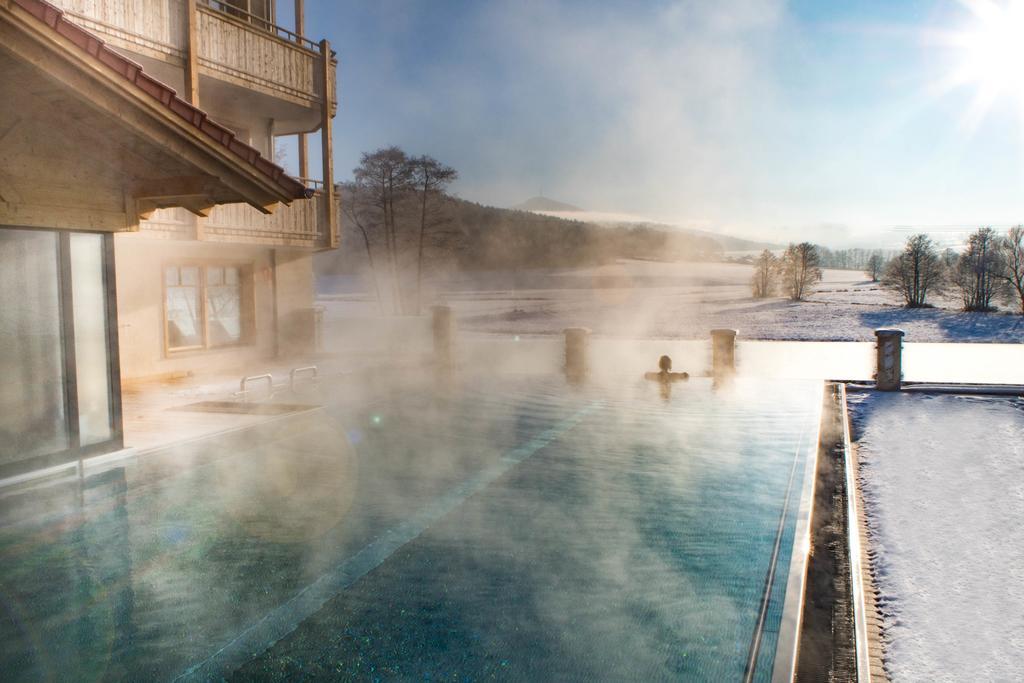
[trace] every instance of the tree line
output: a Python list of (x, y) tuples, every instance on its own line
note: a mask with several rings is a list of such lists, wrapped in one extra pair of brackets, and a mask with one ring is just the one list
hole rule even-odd
[(764, 298), (781, 293), (796, 301), (804, 299), (821, 279), (823, 267), (836, 267), (835, 254), (842, 254), (847, 263), (856, 258), (868, 277), (900, 295), (908, 308), (929, 307), (929, 297), (954, 291), (960, 296), (963, 311), (988, 312), (996, 310), (994, 303), (1000, 300), (1015, 304), (1024, 316), (1024, 226), (1015, 226), (1003, 237), (989, 227), (980, 228), (969, 236), (965, 249), (959, 253), (951, 249), (941, 251), (927, 235), (919, 234), (907, 237), (903, 250), (886, 259), (883, 251), (853, 250), (833, 252), (811, 243), (790, 244), (781, 257), (766, 249), (755, 259), (751, 287), (753, 297)]
[[(519, 270), (550, 267), (579, 267), (604, 264), (620, 258), (670, 260), (717, 260), (723, 258), (723, 246), (710, 236), (665, 230), (642, 224), (600, 225), (521, 211), (486, 206), (452, 197), (447, 188), (459, 177), (456, 170), (429, 156), (413, 156), (394, 146), (363, 153), (351, 181), (338, 184), (343, 240), (353, 240), (367, 269), (381, 313), (418, 314), (427, 300), (428, 279), (449, 271)], [(328, 272), (359, 268), (350, 249), (330, 255), (333, 265), (327, 265)]]
[(832, 250), (817, 244), (816, 246), (820, 256), (821, 267), (826, 268), (863, 271), (868, 273), (873, 281), (877, 281), (883, 265), (896, 254), (895, 252), (876, 249), (853, 248)]

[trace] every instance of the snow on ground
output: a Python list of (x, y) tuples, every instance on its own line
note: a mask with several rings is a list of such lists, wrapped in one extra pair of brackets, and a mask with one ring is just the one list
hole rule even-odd
[(860, 464), (859, 476), (867, 513), (872, 559), (882, 614), (886, 668), (894, 681), (1020, 681), (1024, 664), (1024, 439), (1024, 400), (913, 394), (874, 394), (850, 395)]
[[(845, 341), (872, 341), (877, 327), (900, 327), (907, 332), (907, 341), (1024, 342), (1024, 317), (1010, 314), (973, 314), (958, 312), (955, 300), (940, 301), (944, 308), (908, 310), (899, 305), (899, 299), (856, 271), (827, 270), (813, 297), (797, 304), (781, 298), (754, 300), (749, 293), (752, 266), (722, 263), (663, 263), (640, 261), (624, 261), (596, 268), (537, 270), (469, 275), (445, 284), (435, 298), (454, 307), (461, 330), (507, 334), (558, 334), (567, 326), (589, 326), (596, 334), (638, 338), (705, 339), (716, 326), (738, 328), (745, 339)], [(320, 289), (329, 319), (375, 315), (376, 304), (363, 295), (336, 296), (323, 281)]]

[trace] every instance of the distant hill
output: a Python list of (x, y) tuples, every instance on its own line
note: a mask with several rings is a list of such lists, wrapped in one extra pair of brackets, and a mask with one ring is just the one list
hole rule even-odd
[(709, 231), (646, 220), (626, 213), (591, 211), (544, 197), (538, 196), (510, 208), (514, 210), (533, 212), (551, 217), (609, 227), (622, 228), (645, 228), (651, 230), (676, 234), (686, 234), (696, 237), (709, 238), (715, 241), (727, 252), (742, 252), (781, 248), (779, 244), (740, 238)]
[(453, 256), (460, 270), (530, 267), (570, 267), (601, 264), (624, 258), (640, 259), (709, 261), (723, 259), (724, 250), (719, 242), (710, 236), (635, 224), (610, 225), (549, 215), (543, 212), (500, 209), (453, 198), (451, 205), (451, 227), (457, 236), (451, 243)]
[(745, 239), (704, 230), (688, 228), (677, 228), (663, 224), (653, 223), (644, 225), (653, 229), (684, 232), (694, 236), (705, 237), (715, 240), (725, 251), (730, 252), (772, 250), (779, 249), (785, 246), (775, 243)]
[(583, 210), (576, 206), (540, 196), (536, 196), (509, 208), (522, 211), (545, 212), (578, 212)]
[[(442, 272), (589, 266), (612, 262), (618, 259), (637, 259), (671, 261), (716, 261), (724, 259), (725, 249), (718, 236), (660, 226), (633, 223), (611, 224), (569, 219), (540, 212), (497, 208), (451, 197), (440, 212), (438, 225), (427, 234), (425, 260), (429, 272)], [(318, 274), (335, 276), (362, 272), (368, 263), (364, 238), (345, 211), (340, 211), (342, 249), (317, 253), (313, 259)], [(418, 241), (415, 229), (419, 216), (419, 207), (414, 202), (408, 206), (399, 206), (398, 270), (414, 273)], [(378, 269), (386, 267), (385, 239), (379, 226), (369, 226), (369, 234)], [(347, 189), (341, 188), (340, 201), (345, 205)]]

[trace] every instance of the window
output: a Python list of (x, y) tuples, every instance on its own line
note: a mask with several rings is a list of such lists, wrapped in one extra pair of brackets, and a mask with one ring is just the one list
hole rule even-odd
[(267, 30), (272, 29), (274, 18), (274, 8), (272, 0), (215, 0), (209, 4), (228, 14)]
[(176, 350), (192, 348), (199, 348), (203, 346), (201, 302), (199, 296), (199, 267), (182, 267), (172, 266), (165, 269), (166, 296), (167, 345), (169, 349)]
[(213, 346), (236, 344), (241, 341), (242, 324), (241, 311), (241, 288), (238, 267), (212, 267), (207, 269), (206, 308), (208, 317), (209, 343)]
[(0, 372), (5, 381), (0, 382), (0, 477), (71, 461), (83, 454), (121, 447), (121, 427), (116, 314), (113, 285), (110, 275), (113, 269), (113, 235), (68, 231), (7, 229), (0, 229)]
[(247, 269), (237, 265), (169, 265), (164, 269), (166, 344), (168, 352), (228, 346), (245, 343), (247, 335), (247, 322), (252, 319), (247, 285)]

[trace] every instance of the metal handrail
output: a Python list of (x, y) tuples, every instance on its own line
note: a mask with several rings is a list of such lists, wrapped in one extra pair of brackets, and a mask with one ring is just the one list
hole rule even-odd
[(255, 14), (224, 0), (200, 0), (201, 4), (210, 9), (234, 18), (240, 19), (276, 36), (289, 41), (314, 52), (320, 52), (320, 45), (290, 30), (275, 24), (268, 19)]
[(250, 376), (244, 377), (240, 382), (240, 391), (239, 393), (244, 403), (247, 399), (248, 393), (246, 389), (247, 383), (251, 381), (266, 380), (268, 387), (268, 397), (272, 397), (274, 392), (273, 376), (267, 372), (266, 374)]
[(296, 378), (305, 375), (310, 375), (309, 380), (315, 387), (318, 382), (318, 368), (315, 366), (305, 366), (303, 367), (293, 368), (289, 374), (289, 387), (292, 393), (296, 393)]
[(301, 177), (296, 178), (306, 186), (318, 191), (322, 191), (324, 187), (324, 182), (321, 180), (311, 178)]

